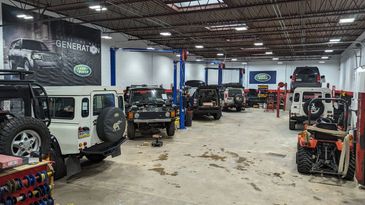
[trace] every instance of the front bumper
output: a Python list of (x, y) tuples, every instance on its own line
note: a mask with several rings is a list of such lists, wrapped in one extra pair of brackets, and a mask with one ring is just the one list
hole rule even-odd
[(60, 68), (61, 70), (62, 63), (58, 61), (50, 61), (36, 60), (32, 60), (31, 65), (32, 67), (37, 68), (43, 68), (47, 69), (56, 68)]
[(124, 135), (119, 141), (115, 142), (104, 142), (82, 150), (81, 153), (85, 155), (97, 155), (110, 156), (115, 157), (121, 155), (121, 151), (120, 146), (126, 141), (126, 137)]

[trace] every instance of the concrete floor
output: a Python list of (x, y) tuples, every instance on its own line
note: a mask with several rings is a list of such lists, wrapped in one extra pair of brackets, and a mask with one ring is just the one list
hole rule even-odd
[(267, 113), (259, 109), (249, 109), (241, 113), (228, 112), (218, 121), (203, 119), (193, 122), (193, 127), (183, 131), (178, 131), (173, 139), (164, 139), (164, 146), (160, 148), (154, 148), (148, 145), (152, 140), (148, 138), (143, 138), (132, 141), (128, 141), (122, 145), (122, 157), (110, 158), (99, 164), (91, 164), (85, 163), (81, 174), (69, 181), (63, 179), (56, 182), (55, 193), (54, 197), (59, 204), (75, 204), (79, 205), (102, 204), (147, 204), (151, 205), (210, 204), (282, 204), (365, 204), (365, 192), (357, 188), (355, 182), (343, 181), (333, 177), (307, 176), (299, 174), (296, 170), (295, 158), (296, 146), (296, 134), (300, 131), (289, 131), (287, 114), (283, 113), (283, 117), (279, 119), (275, 118), (275, 113)]

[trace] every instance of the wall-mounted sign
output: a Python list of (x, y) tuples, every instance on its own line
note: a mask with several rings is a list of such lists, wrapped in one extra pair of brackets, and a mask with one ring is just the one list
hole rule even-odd
[[(21, 70), (27, 70), (34, 71), (34, 75), (30, 77), (43, 85), (61, 85), (101, 85), (101, 47), (100, 31), (92, 28), (61, 20), (57, 20), (51, 17), (34, 12), (30, 13), (23, 10), (6, 4), (2, 4), (3, 39), (4, 45), (3, 47), (4, 69)], [(18, 17), (25, 13), (32, 16), (34, 20), (27, 20)]]
[(276, 71), (250, 71), (249, 79), (249, 83), (252, 84), (276, 84)]

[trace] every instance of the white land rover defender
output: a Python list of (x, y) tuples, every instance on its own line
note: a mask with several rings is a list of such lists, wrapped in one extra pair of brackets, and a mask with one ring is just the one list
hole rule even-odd
[(289, 114), (289, 130), (295, 130), (297, 124), (302, 124), (308, 120), (308, 115), (310, 111), (311, 120), (316, 120), (320, 118), (332, 118), (334, 114), (334, 109), (332, 101), (318, 101), (315, 103), (313, 103), (309, 110), (309, 104), (312, 99), (317, 98), (331, 98), (331, 91), (329, 88), (307, 87), (299, 87), (294, 90), (293, 95), (291, 99), (292, 102)]
[(50, 115), (52, 122), (49, 128), (52, 135), (51, 144), (52, 157), (55, 162), (55, 172), (56, 178), (60, 178), (66, 174), (70, 176), (80, 171), (80, 158), (84, 156), (91, 161), (98, 162), (109, 156), (115, 157), (121, 154), (120, 146), (126, 139), (124, 134), (126, 125), (126, 120), (124, 112), (124, 105), (123, 92), (115, 87), (91, 86), (62, 86), (58, 87), (45, 87), (48, 94), (49, 108)]

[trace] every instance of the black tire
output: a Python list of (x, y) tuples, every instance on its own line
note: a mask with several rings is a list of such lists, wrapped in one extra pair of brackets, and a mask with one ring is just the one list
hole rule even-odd
[[(5, 121), (0, 125), (0, 153), (8, 155), (16, 155), (12, 153), (18, 150), (11, 149), (12, 142), (14, 138), (18, 136), (19, 133), (26, 130), (31, 131), (38, 135), (40, 139), (40, 144), (41, 150), (38, 149), (37, 151), (41, 151), (42, 154), (48, 154), (50, 150), (50, 138), (51, 138), (49, 130), (45, 123), (41, 120), (35, 118), (29, 117), (16, 117)], [(28, 156), (24, 154), (28, 153), (26, 151), (22, 156)]]
[[(312, 120), (317, 119), (323, 114), (325, 107), (323, 103), (324, 102), (318, 101), (317, 100), (314, 104), (318, 109), (319, 110), (315, 113), (311, 113), (311, 118)], [(308, 116), (308, 108), (310, 101), (311, 100), (309, 100), (304, 103), (303, 108), (304, 113)]]
[(310, 174), (314, 161), (313, 161), (312, 157), (314, 154), (313, 150), (309, 149), (304, 147), (298, 146), (296, 158), (297, 165), (297, 169), (299, 173), (304, 174)]
[(193, 111), (188, 110), (186, 113), (186, 117), (185, 126), (190, 127), (192, 126), (193, 115)]
[(346, 180), (354, 180), (355, 171), (356, 157), (355, 150), (353, 149), (351, 150), (350, 151), (350, 160), (348, 170), (346, 176), (343, 178)]
[(125, 130), (126, 122), (125, 116), (123, 111), (119, 108), (113, 107), (107, 107), (102, 110), (97, 119), (96, 130), (99, 138), (104, 141), (107, 142), (116, 142), (120, 140), (123, 136)]
[(166, 123), (166, 131), (168, 136), (171, 137), (175, 135), (175, 125), (174, 121), (172, 122)]
[(289, 130), (295, 130), (296, 129), (296, 125), (295, 121), (293, 121), (289, 120)]
[(135, 137), (135, 133), (136, 131), (135, 126), (133, 122), (128, 122), (127, 131), (127, 133), (128, 139), (133, 140)]
[(242, 107), (236, 107), (236, 111), (239, 112), (243, 111), (242, 110)]
[(51, 161), (55, 162), (52, 164), (54, 171), (54, 177), (56, 180), (61, 178), (65, 176), (67, 173), (64, 159), (57, 149), (56, 149), (52, 147), (51, 146), (50, 151)]
[(221, 112), (219, 113), (217, 113), (213, 115), (213, 116), (215, 120), (219, 120), (221, 118), (222, 114)]
[(90, 154), (92, 155), (86, 155), (86, 158), (90, 161), (94, 163), (99, 163), (105, 159), (107, 157), (103, 155), (94, 154)]

